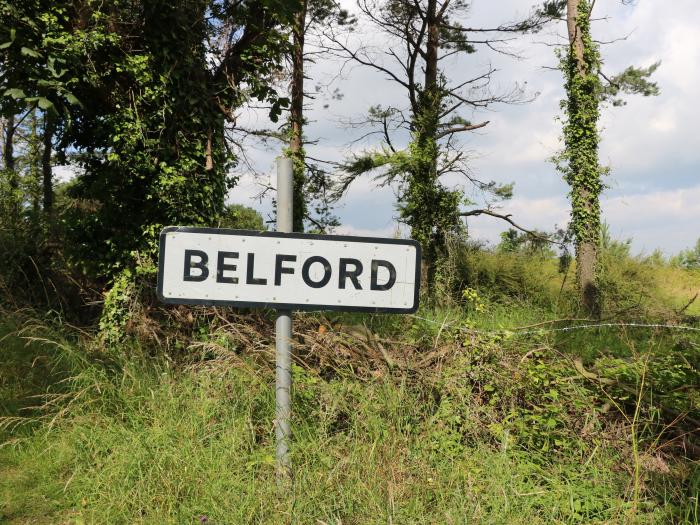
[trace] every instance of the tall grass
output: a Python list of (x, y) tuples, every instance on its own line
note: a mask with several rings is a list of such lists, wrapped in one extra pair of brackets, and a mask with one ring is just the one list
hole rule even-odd
[[(364, 379), (343, 372), (329, 376), (312, 367), (294, 366), (294, 486), (288, 495), (275, 490), (273, 456), (274, 378), (271, 364), (245, 354), (232, 353), (176, 367), (165, 357), (153, 358), (136, 346), (111, 355), (86, 343), (48, 340), (46, 334), (28, 341), (12, 336), (4, 340), (3, 352), (27, 350), (15, 359), (17, 367), (43, 358), (56, 375), (37, 385), (48, 405), (27, 414), (41, 423), (14, 429), (9, 443), (0, 449), (0, 516), (8, 523), (44, 522), (49, 523), (335, 523), (694, 523), (698, 516), (682, 493), (693, 467), (670, 464), (663, 480), (666, 494), (653, 491), (650, 478), (661, 474), (642, 461), (635, 465), (625, 424), (604, 418), (598, 397), (558, 354), (545, 348), (549, 341), (460, 340), (446, 332), (438, 337), (437, 348), (452, 347), (453, 354), (443, 355), (440, 374), (383, 368)], [(640, 469), (638, 495), (633, 489), (635, 468)], [(69, 376), (52, 365), (58, 363), (72, 367)], [(541, 349), (527, 357), (525, 348)]]
[[(136, 524), (197, 523), (402, 524), (699, 523), (700, 467), (686, 458), (692, 419), (700, 416), (700, 339), (695, 332), (611, 327), (551, 332), (552, 321), (576, 316), (569, 308), (570, 285), (553, 260), (525, 255), (464, 252), (460, 272), (450, 281), (458, 292), (442, 304), (424, 306), (415, 316), (307, 315), (297, 317), (292, 460), (295, 479), (289, 493), (278, 493), (274, 477), (274, 367), (265, 317), (244, 317), (220, 313), (175, 311), (150, 338), (128, 337), (106, 349), (100, 337), (3, 311), (0, 339), (0, 523)], [(695, 322), (695, 302), (680, 312), (700, 285), (694, 274), (666, 267), (650, 275), (644, 261), (626, 258), (624, 264), (610, 266), (608, 303), (624, 318), (687, 324)], [(512, 330), (531, 325), (525, 334)]]

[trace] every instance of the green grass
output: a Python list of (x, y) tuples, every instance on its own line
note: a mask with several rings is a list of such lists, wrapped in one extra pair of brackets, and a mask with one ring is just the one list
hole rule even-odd
[[(567, 290), (550, 260), (540, 271), (526, 261), (485, 257), (473, 271), (481, 277), (472, 284), (477, 294), (438, 308), (423, 306), (416, 316), (306, 315), (298, 323), (311, 361), (294, 367), (293, 486), (284, 494), (276, 490), (274, 464), (274, 367), (264, 350), (271, 342), (269, 334), (245, 332), (245, 340), (221, 325), (215, 333), (192, 329), (199, 341), (215, 341), (219, 348), (169, 356), (156, 343), (127, 343), (106, 351), (95, 337), (62, 328), (29, 327), (5, 314), (0, 335), (0, 524), (196, 524), (288, 523), (309, 524), (691, 524), (699, 522), (700, 467), (672, 445), (666, 410), (700, 418), (700, 335), (670, 330), (612, 328), (549, 332), (547, 324), (523, 335), (511, 329), (564, 317)], [(639, 311), (655, 322), (689, 302), (697, 275), (662, 267), (654, 294)], [(394, 365), (370, 360), (352, 363), (335, 344), (351, 345), (366, 332), (381, 340)], [(620, 304), (628, 305), (640, 288), (629, 281), (612, 287)], [(626, 274), (646, 279), (647, 268), (632, 260)], [(181, 349), (193, 341), (174, 331), (169, 346)], [(670, 322), (694, 323), (695, 304)], [(317, 338), (320, 324), (340, 338)], [(578, 365), (595, 379), (583, 377)], [(678, 429), (691, 429), (681, 420)]]
[[(466, 362), (457, 360), (432, 385), (400, 373), (364, 382), (346, 375), (324, 380), (316, 372), (295, 368), (295, 438), (293, 452), (295, 481), (291, 494), (280, 496), (275, 489), (273, 455), (273, 377), (271, 368), (245, 357), (210, 361), (175, 370), (164, 359), (147, 359), (132, 348), (130, 359), (84, 361), (67, 388), (74, 394), (68, 411), (49, 426), (47, 422), (14, 432), (15, 441), (0, 449), (0, 515), (7, 523), (197, 523), (202, 515), (211, 523), (524, 523), (693, 523), (679, 519), (684, 510), (677, 494), (685, 480), (675, 472), (663, 479), (670, 498), (667, 502), (650, 492), (639, 502), (630, 497), (629, 453), (626, 446), (609, 442), (600, 422), (589, 438), (576, 436), (567, 412), (558, 413), (565, 425), (557, 431), (567, 440), (564, 448), (547, 449), (503, 436), (504, 429), (487, 423), (503, 409), (503, 403), (473, 403), (474, 379), (462, 374)], [(565, 403), (576, 403), (587, 417), (597, 418), (596, 399), (577, 383), (568, 388), (555, 372), (549, 380), (558, 381)], [(540, 389), (523, 383), (516, 391), (507, 391), (511, 372), (490, 378), (508, 404), (523, 395), (540, 396)], [(68, 346), (40, 346), (21, 353), (27, 366), (41, 353), (54, 361)], [(485, 350), (496, 355), (479, 357), (485, 369), (507, 356), (492, 345)], [(519, 371), (534, 380), (546, 381), (533, 364)], [(3, 353), (26, 347), (11, 338), (4, 341)], [(52, 390), (50, 376), (42, 376), (48, 381), (31, 383), (38, 391)], [(509, 426), (515, 435), (519, 426)]]
[[(142, 378), (134, 367), (118, 379), (120, 393), (102, 392), (110, 401), (95, 400), (52, 428), (35, 434), (27, 442), (4, 448), (2, 454), (11, 475), (0, 482), (3, 498), (9, 498), (2, 511), (9, 522), (32, 513), (49, 514), (63, 510), (90, 523), (195, 523), (198, 516), (207, 516), (214, 523), (317, 523), (462, 523), (467, 519), (483, 523), (515, 523), (590, 522), (596, 518), (615, 517), (624, 510), (624, 478), (615, 473), (609, 450), (582, 468), (583, 457), (558, 458), (549, 466), (546, 456), (496, 450), (472, 445), (448, 453), (440, 449), (441, 434), (430, 429), (434, 423), (411, 391), (387, 380), (363, 385), (341, 380), (318, 387), (308, 382), (297, 401), (294, 454), (295, 478), (293, 496), (279, 498), (275, 491), (271, 429), (273, 398), (270, 377), (262, 378), (239, 367), (213, 376), (205, 370), (174, 377), (167, 373)], [(302, 396), (330, 396), (321, 406)]]

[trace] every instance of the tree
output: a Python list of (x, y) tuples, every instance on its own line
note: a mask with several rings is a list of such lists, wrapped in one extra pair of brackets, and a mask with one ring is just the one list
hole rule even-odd
[(308, 0), (301, 0), (299, 10), (294, 16), (292, 27), (292, 60), (290, 114), (289, 118), (290, 130), (289, 154), (293, 163), (293, 231), (304, 232), (304, 221), (307, 211), (307, 205), (304, 193), (304, 188), (306, 181), (305, 157), (303, 147), (303, 133), (304, 119), (303, 115), (304, 97), (304, 54), (307, 23)]
[[(442, 179), (449, 174), (458, 174), (496, 201), (511, 197), (512, 186), (480, 181), (471, 174), (457, 137), (461, 134), (485, 127), (489, 121), (475, 123), (464, 117), (464, 112), (482, 109), (497, 103), (508, 103), (522, 101), (525, 93), (518, 85), (509, 92), (493, 94), (488, 87), (495, 71), (492, 67), (458, 79), (448, 76), (444, 61), (476, 52), (481, 47), (503, 51), (501, 46), (519, 33), (538, 30), (551, 19), (548, 5), (536, 10), (525, 20), (490, 28), (467, 27), (463, 24), (470, 4), (463, 0), (390, 0), (382, 1), (360, 0), (359, 7), (365, 19), (388, 38), (381, 51), (372, 52), (367, 46), (354, 47), (338, 35), (333, 38), (336, 54), (377, 71), (401, 87), (406, 92), (407, 106), (372, 107), (366, 123), (378, 127), (383, 140), (383, 148), (364, 153), (346, 163), (338, 194), (342, 194), (357, 176), (381, 169), (379, 177), (382, 184), (394, 183), (398, 186), (399, 218), (411, 228), (411, 236), (422, 244), (430, 291), (440, 276), (440, 263), (446, 256), (447, 236), (464, 232), (462, 204), (468, 204), (462, 189), (447, 186)], [(405, 131), (410, 134), (409, 146), (401, 148), (398, 142)]]
[[(310, 36), (313, 40), (312, 44), (319, 44), (323, 30), (329, 25), (351, 27), (355, 21), (335, 0), (301, 0), (292, 24), (291, 69), (289, 128), (289, 147), (288, 154), (292, 158), (294, 174), (293, 231), (304, 232), (306, 220), (321, 231), (336, 224), (336, 220), (331, 214), (325, 191), (330, 185), (327, 172), (314, 163), (308, 161), (304, 148), (304, 103), (307, 95), (304, 87), (306, 64), (313, 62), (314, 51), (309, 52), (307, 42)], [(310, 210), (314, 205), (316, 210)]]
[(29, 116), (36, 117), (36, 111), (40, 111), (43, 122), (42, 139), (43, 150), (42, 157), (43, 196), (42, 203), (46, 224), (50, 226), (53, 204), (53, 190), (51, 157), (54, 138), (62, 123), (70, 121), (70, 109), (81, 104), (72, 91), (78, 80), (75, 67), (81, 62), (75, 53), (78, 40), (71, 32), (69, 22), (72, 8), (70, 2), (41, 0), (29, 0), (25, 2), (14, 2), (2, 0), (0, 4), (0, 46), (3, 56), (3, 73), (0, 83), (0, 106), (7, 122), (6, 137), (7, 161), (11, 161), (12, 153), (11, 143), (17, 126)]
[[(285, 0), (257, 0), (241, 3), (226, 0), (101, 2), (93, 0), (79, 2), (34, 0), (26, 3), (4, 2), (2, 26), (10, 38), (14, 63), (7, 69), (5, 97), (20, 103), (37, 105), (48, 114), (55, 107), (56, 120), (46, 119), (44, 129), (44, 207), (49, 210), (53, 201), (50, 194), (51, 142), (59, 155), (67, 151), (82, 170), (70, 193), (77, 203), (66, 217), (71, 259), (92, 275), (108, 277), (133, 263), (133, 251), (154, 251), (154, 241), (161, 227), (168, 224), (213, 224), (224, 208), (225, 193), (236, 181), (228, 176), (228, 167), (236, 160), (228, 149), (223, 125), (234, 118), (232, 111), (252, 97), (268, 101), (276, 117), (285, 103), (272, 86), (271, 76), (281, 69), (281, 60), (287, 45), (285, 30), (292, 13), (292, 3)], [(28, 65), (19, 63), (23, 55)]]
[[(566, 100), (562, 105), (566, 114), (564, 121), (564, 150), (559, 159), (558, 165), (571, 189), (570, 196), (572, 206), (571, 222), (576, 248), (577, 280), (582, 308), (590, 315), (598, 316), (600, 312), (597, 282), (598, 248), (600, 241), (601, 224), (599, 198), (604, 186), (601, 178), (608, 171), (600, 166), (598, 156), (599, 139), (598, 122), (601, 102), (611, 101), (613, 105), (620, 105), (624, 103), (619, 97), (620, 92), (641, 94), (645, 96), (658, 94), (658, 86), (647, 79), (658, 68), (658, 63), (644, 69), (629, 67), (619, 75), (609, 79), (602, 73), (599, 47), (592, 37), (590, 28), (593, 3), (588, 0), (566, 0), (566, 18), (569, 44), (561, 59), (561, 67), (565, 75)], [(561, 1), (559, 7), (563, 8), (565, 4)]]
[(671, 258), (671, 265), (682, 267), (688, 269), (700, 269), (700, 237), (694, 247), (682, 251), (677, 255)]

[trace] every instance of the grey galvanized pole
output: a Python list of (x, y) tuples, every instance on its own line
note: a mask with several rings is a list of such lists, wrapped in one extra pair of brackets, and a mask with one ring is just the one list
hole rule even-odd
[[(276, 417), (275, 422), (277, 478), (278, 485), (283, 486), (291, 480), (291, 464), (289, 456), (289, 447), (291, 436), (291, 345), (292, 327), (290, 310), (278, 310), (276, 322)], [(289, 233), (293, 231), (293, 168), (291, 158), (279, 157), (277, 163), (277, 231)]]

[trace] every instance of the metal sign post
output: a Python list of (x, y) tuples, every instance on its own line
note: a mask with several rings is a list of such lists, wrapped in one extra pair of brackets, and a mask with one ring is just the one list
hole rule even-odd
[[(289, 445), (291, 437), (291, 428), (290, 424), (291, 414), (291, 343), (292, 331), (291, 310), (283, 309), (278, 309), (276, 323), (276, 403), (275, 420), (277, 483), (282, 485), (291, 479), (291, 464), (289, 456)], [(279, 157), (277, 161), (277, 232), (291, 233), (293, 228), (293, 167), (291, 158)]]
[(289, 450), (291, 438), (291, 366), (292, 310), (326, 310), (400, 314), (414, 312), (418, 309), (421, 254), (420, 245), (415, 241), (402, 239), (292, 233), (293, 176), (291, 159), (279, 158), (277, 162), (277, 232), (269, 232), (193, 227), (171, 226), (164, 228), (160, 237), (157, 297), (165, 303), (176, 304), (271, 308), (276, 309), (276, 399), (275, 422), (277, 478), (279, 487), (284, 489), (292, 479)]

